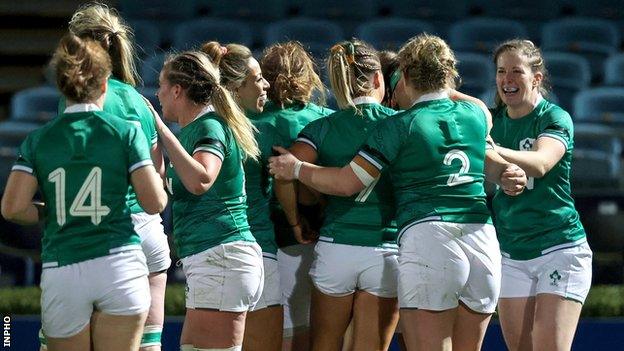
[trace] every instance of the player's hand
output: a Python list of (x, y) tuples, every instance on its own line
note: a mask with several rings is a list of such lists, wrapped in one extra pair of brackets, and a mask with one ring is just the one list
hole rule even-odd
[(146, 97), (142, 96), (144, 101), (149, 109), (153, 116), (157, 131), (160, 131), (162, 126), (165, 126), (165, 124), (161, 117), (155, 109), (151, 103)]
[(300, 161), (287, 150), (279, 146), (274, 146), (273, 149), (278, 152), (279, 152), (279, 156), (274, 156), (269, 158), (269, 172), (273, 175), (275, 179), (282, 180), (291, 180), (295, 179), (294, 171), (296, 164)]
[(319, 236), (319, 234), (311, 229), (305, 217), (300, 217), (299, 222), (295, 225), (291, 227), (295, 238), (300, 244), (308, 244), (316, 242)]
[(512, 196), (516, 196), (522, 193), (526, 187), (527, 181), (526, 172), (518, 166), (514, 164), (508, 164), (504, 171), (501, 173), (500, 182), (501, 187), (505, 194)]

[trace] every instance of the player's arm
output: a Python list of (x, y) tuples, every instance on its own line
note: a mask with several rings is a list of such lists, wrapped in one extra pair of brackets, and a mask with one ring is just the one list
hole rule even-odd
[(38, 187), (37, 179), (31, 174), (20, 171), (12, 171), (9, 176), (1, 203), (1, 214), (6, 220), (23, 225), (31, 225), (35, 224), (40, 220), (37, 207), (33, 203), (33, 199)]
[(166, 168), (162, 147), (161, 143), (156, 142), (152, 146), (150, 153), (153, 164), (156, 171), (160, 177), (163, 182), (165, 178)]
[(485, 172), (486, 180), (500, 186), (507, 195), (515, 196), (523, 192), (527, 182), (527, 178), (525, 172), (521, 168), (514, 164), (508, 162), (492, 149), (486, 149)]
[(542, 136), (536, 140), (531, 150), (525, 151), (514, 150), (499, 146), (494, 146), (495, 151), (506, 160), (517, 165), (523, 169), (529, 177), (541, 178), (545, 175), (556, 165), (566, 152), (566, 146), (560, 140), (547, 136)]
[(360, 156), (356, 156), (351, 163), (341, 168), (333, 167), (320, 167), (307, 162), (303, 162), (286, 150), (280, 147), (274, 148), (282, 155), (270, 158), (270, 172), (278, 179), (283, 179), (288, 180), (297, 179), (302, 183), (322, 193), (338, 196), (351, 196), (361, 191), (367, 186), (373, 183), (380, 174), (379, 172), (374, 172), (368, 173), (357, 162), (367, 162)]
[(168, 197), (162, 185), (162, 180), (152, 165), (146, 165), (131, 172), (131, 183), (137, 195), (137, 200), (145, 212), (149, 214), (156, 214), (161, 212), (166, 208)]

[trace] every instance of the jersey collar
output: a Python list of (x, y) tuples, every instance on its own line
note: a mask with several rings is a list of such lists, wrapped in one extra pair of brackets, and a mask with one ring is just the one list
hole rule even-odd
[(412, 105), (413, 106), (421, 102), (423, 102), (442, 99), (449, 98), (449, 95), (447, 90), (436, 91), (438, 92), (428, 93), (420, 96)]
[(214, 106), (211, 104), (209, 104), (204, 107), (195, 118), (194, 120), (202, 116), (211, 112), (214, 112), (215, 110)]
[(79, 104), (74, 104), (66, 107), (64, 111), (64, 113), (77, 113), (84, 112), (101, 111), (102, 109), (98, 106), (96, 104), (90, 103), (77, 103)]
[(352, 100), (354, 104), (354, 105), (367, 104), (379, 104), (379, 102), (374, 98), (370, 96), (361, 96), (353, 99)]

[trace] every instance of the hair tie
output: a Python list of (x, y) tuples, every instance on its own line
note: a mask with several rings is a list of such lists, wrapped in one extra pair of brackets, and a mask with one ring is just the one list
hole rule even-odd
[(389, 80), (390, 86), (390, 93), (392, 94), (396, 88), (396, 87), (398, 83), (401, 78), (402, 72), (400, 68), (395, 69), (390, 77), (390, 82)]
[(346, 55), (345, 56), (348, 64), (354, 64), (355, 62), (354, 53), (355, 55), (355, 48), (352, 42), (348, 41), (343, 45), (346, 51)]
[(227, 54), (228, 52), (228, 51), (227, 47), (223, 46), (221, 46), (220, 49), (221, 53), (223, 56)]

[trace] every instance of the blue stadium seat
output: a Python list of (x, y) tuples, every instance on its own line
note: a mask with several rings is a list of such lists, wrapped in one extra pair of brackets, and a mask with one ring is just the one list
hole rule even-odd
[(10, 119), (16, 120), (37, 122), (44, 123), (50, 120), (56, 116), (58, 111), (58, 106), (60, 94), (56, 88), (49, 86), (40, 86), (23, 90), (15, 93), (11, 100), (11, 108)]
[(601, 79), (604, 68), (604, 62), (609, 55), (616, 53), (620, 43), (620, 34), (616, 25), (608, 20), (589, 18), (573, 17), (549, 22), (543, 28), (541, 43), (542, 49), (546, 51), (565, 51), (580, 54), (584, 56), (589, 60), (591, 67), (595, 67), (592, 72), (592, 78), (596, 80)]
[(339, 1), (331, 0), (317, 0), (313, 1), (306, 1), (301, 6), (301, 16), (338, 20), (365, 20), (374, 17), (377, 13), (377, 5), (375, 0), (343, 0)]
[(495, 67), (489, 58), (485, 55), (472, 53), (456, 52), (456, 59), (459, 61), (457, 66), (461, 80), (458, 90), (463, 93), (476, 97), (480, 97), (487, 89), (495, 86)]
[(191, 0), (176, 1), (166, 0), (120, 0), (119, 4), (120, 12), (124, 18), (129, 19), (180, 20), (185, 20), (193, 17), (196, 13), (196, 6), (195, 1)]
[(543, 54), (552, 88), (558, 96), (561, 107), (568, 111), (572, 111), (572, 105), (573, 99), (576, 93), (581, 90), (589, 87), (591, 80), (591, 72), (589, 62), (582, 56), (570, 53), (556, 52), (545, 52)]
[(537, 43), (541, 36), (541, 27), (544, 22), (555, 19), (558, 17), (562, 9), (561, 3), (556, 1), (530, 0), (516, 0), (496, 1), (480, 0), (479, 6), (484, 16), (493, 17), (501, 17), (516, 20), (522, 22), (528, 32), (530, 39)]
[(163, 66), (166, 54), (162, 53), (157, 53), (145, 59), (142, 64), (140, 68), (140, 75), (143, 81), (143, 85), (146, 87), (158, 87), (159, 74)]
[(580, 92), (574, 97), (574, 119), (578, 121), (597, 123), (624, 123), (624, 88), (618, 87), (599, 87), (597, 88), (587, 89)]
[(622, 144), (617, 134), (613, 129), (603, 125), (584, 123), (575, 123), (572, 180), (576, 187), (617, 186), (621, 169), (621, 162), (620, 157), (622, 150)]
[(568, 0), (571, 4), (577, 14), (581, 16), (592, 17), (596, 17), (614, 20), (624, 20), (624, 3), (620, 0), (594, 0), (590, 1), (584, 0)]
[(11, 171), (11, 169), (17, 158), (18, 152), (18, 147), (0, 146), (0, 192), (4, 191), (8, 177)]
[(40, 123), (25, 122), (21, 121), (8, 120), (6, 121), (0, 122), (0, 147), (18, 147), (26, 137), (29, 133), (42, 126)]
[(173, 47), (178, 50), (182, 50), (197, 47), (207, 41), (216, 40), (223, 44), (232, 43), (238, 43), (249, 47), (253, 44), (253, 39), (250, 27), (245, 22), (230, 20), (224, 20), (212, 18), (204, 18), (195, 20), (184, 22), (176, 26), (174, 30), (173, 41)]
[(449, 43), (453, 50), (458, 51), (476, 52), (491, 55), (492, 51), (501, 43), (507, 40), (517, 38), (525, 38), (528, 36), (527, 31), (523, 24), (517, 21), (497, 18), (473, 18), (457, 22), (449, 29)]
[(610, 56), (605, 63), (604, 84), (608, 85), (617, 86), (624, 86), (624, 53), (621, 53)]
[(197, 5), (206, 7), (212, 16), (223, 18), (228, 18), (254, 21), (260, 19), (264, 21), (277, 20), (285, 17), (289, 9), (288, 0), (255, 1), (243, 0), (228, 0), (226, 3), (221, 0), (200, 0)]
[(330, 21), (305, 18), (296, 18), (275, 22), (269, 25), (265, 32), (264, 41), (265, 47), (275, 43), (282, 42), (289, 40), (298, 40), (308, 48), (313, 54), (317, 55), (327, 52), (331, 46), (345, 38), (343, 31), (338, 25)]
[(134, 33), (134, 40), (138, 48), (137, 53), (141, 56), (148, 56), (154, 53), (161, 45), (161, 35), (157, 25), (153, 22), (145, 20), (135, 20), (129, 22), (129, 25), (132, 29)]
[(400, 48), (407, 40), (416, 35), (425, 32), (432, 34), (434, 33), (434, 27), (429, 23), (420, 20), (400, 18), (382, 18), (384, 19), (375, 20), (361, 24), (355, 31), (356, 37), (369, 43), (379, 50), (389, 49), (396, 50)]
[(395, 0), (384, 2), (387, 3), (381, 7), (386, 7), (392, 16), (421, 19), (434, 24), (439, 29), (443, 29), (450, 24), (467, 16), (470, 11), (470, 3), (467, 1), (441, 0), (422, 0), (418, 1), (408, 0)]

